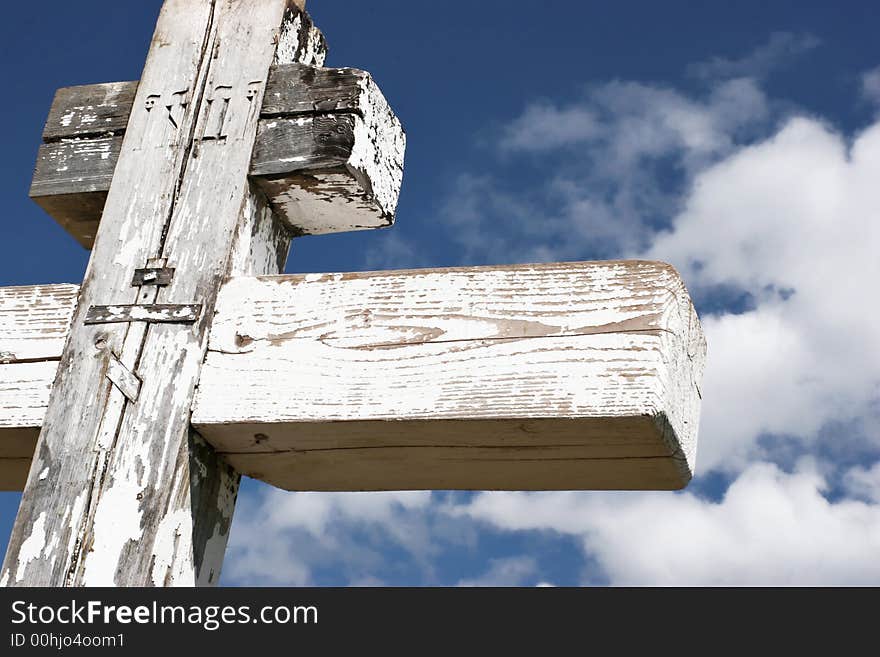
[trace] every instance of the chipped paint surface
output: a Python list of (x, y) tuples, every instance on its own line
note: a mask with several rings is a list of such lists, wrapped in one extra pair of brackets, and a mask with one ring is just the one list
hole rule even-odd
[(284, 224), (277, 219), (261, 194), (250, 194), (245, 201), (244, 216), (253, 217), (252, 222), (240, 222), (236, 228), (235, 241), (230, 269), (240, 275), (276, 274), (283, 272), (290, 248), (291, 238)]
[(47, 512), (41, 512), (32, 527), (29, 535), (22, 544), (17, 560), (17, 564), (15, 570), (15, 583), (21, 582), (24, 579), (27, 567), (33, 561), (37, 559), (45, 552), (46, 544), (46, 529), (45, 524)]
[[(58, 361), (53, 359), (42, 362), (33, 362), (13, 364), (0, 364), (0, 437), (3, 429), (11, 429), (41, 426), (48, 406), (53, 381), (58, 369)], [(31, 455), (15, 451), (9, 452), (7, 447), (2, 454), (12, 458), (20, 458)], [(34, 450), (31, 444), (30, 453)]]
[(43, 140), (48, 143), (79, 137), (96, 137), (117, 135), (124, 131), (137, 87), (137, 82), (117, 82), (115, 83), (84, 85), (59, 89), (53, 102), (43, 134)]
[(184, 508), (165, 516), (160, 522), (153, 547), (153, 564), (150, 575), (152, 586), (195, 586), (191, 539), (192, 533), (192, 519), (189, 510)]
[(91, 306), (88, 311), (84, 323), (88, 325), (127, 322), (171, 323), (192, 323), (198, 320), (201, 309), (201, 304), (155, 304), (133, 305), (103, 306)]
[(141, 382), (137, 375), (132, 372), (118, 359), (113, 354), (108, 354), (108, 359), (107, 377), (126, 398), (130, 402), (136, 402), (138, 398)]
[(365, 76), (359, 81), (362, 90), (359, 105), (362, 120), (355, 122), (354, 144), (348, 164), (360, 181), (369, 180), (369, 186), (365, 190), (385, 216), (393, 217), (402, 184), (406, 136), (399, 121), (371, 76)]
[(286, 12), (279, 32), (278, 41), (273, 63), (277, 65), (281, 64), (300, 63), (317, 66), (323, 65), (327, 52), (327, 46), (322, 33), (314, 25), (308, 15), (291, 7)]
[(87, 549), (80, 580), (83, 586), (114, 586), (120, 583), (117, 579), (117, 571), (123, 563), (123, 549), (131, 542), (137, 542), (141, 537), (143, 532), (141, 524), (143, 514), (140, 508), (139, 498), (143, 493), (143, 489), (135, 483), (126, 481), (113, 481), (103, 490), (95, 511), (89, 549)]

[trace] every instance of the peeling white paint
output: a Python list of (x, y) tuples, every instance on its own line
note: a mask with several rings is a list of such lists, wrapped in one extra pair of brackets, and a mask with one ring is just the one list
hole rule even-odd
[(355, 122), (355, 133), (354, 146), (349, 161), (349, 166), (371, 180), (371, 187), (376, 203), (382, 211), (393, 215), (402, 184), (404, 156), (406, 141), (406, 137), (399, 121), (376, 84), (370, 76), (365, 76), (359, 81), (362, 91), (359, 104), (362, 120)]
[[(323, 161), (314, 170), (307, 164), (315, 155), (285, 155), (284, 149), (277, 146), (297, 134), (316, 129), (314, 116), (306, 115), (269, 121), (261, 126), (261, 141), (265, 147), (258, 144), (253, 172), (271, 173), (274, 177), (263, 182), (259, 175), (255, 178), (281, 216), (298, 233), (311, 235), (385, 227), (393, 222), (402, 182), (406, 136), (399, 121), (369, 74), (353, 69), (338, 69), (345, 72), (345, 85), (352, 85), (352, 78), (357, 81), (352, 100), (346, 100), (344, 108), (336, 104), (340, 114), (323, 116), (324, 121), (337, 121), (341, 135), (351, 131), (352, 138), (349, 155), (344, 165), (329, 169)], [(288, 182), (276, 176), (284, 171), (284, 164), (297, 174), (302, 170), (308, 173), (308, 184), (302, 184), (295, 174)]]
[(83, 586), (115, 586), (117, 570), (123, 563), (122, 552), (130, 541), (138, 541), (142, 535), (140, 502), (138, 498), (143, 492), (140, 486), (133, 482), (123, 481), (112, 481), (102, 494), (95, 511), (94, 517), (91, 548), (85, 557), (81, 579)]
[(279, 31), (278, 41), (273, 64), (287, 64), (297, 62), (317, 66), (323, 65), (327, 50), (322, 34), (311, 22), (307, 15), (296, 11), (291, 11), (287, 15)]
[(29, 563), (39, 558), (46, 547), (46, 532), (45, 525), (47, 512), (41, 512), (31, 529), (29, 536), (22, 544), (18, 554), (15, 577), (15, 582), (21, 582), (24, 577), (26, 569)]
[(191, 560), (192, 550), (191, 538), (192, 534), (192, 522), (188, 509), (183, 508), (171, 513), (162, 519), (156, 532), (152, 551), (153, 561), (151, 580), (154, 586), (194, 586), (194, 565)]
[[(210, 352), (193, 407), (195, 419), (210, 436), (214, 427), (251, 422), (454, 417), (504, 417), (515, 410), (538, 417), (667, 412), (687, 462), (694, 463), (701, 373), (705, 349), (698, 322), (678, 276), (668, 266), (632, 261), (348, 274), (342, 273), (231, 279), (222, 289), (210, 338)], [(43, 392), (33, 398), (31, 413), (40, 423), (54, 372), (51, 367), (32, 384)], [(180, 331), (171, 354), (194, 348)], [(149, 451), (140, 452), (146, 483), (151, 469)], [(156, 363), (159, 370), (177, 366), (174, 357)], [(0, 403), (0, 425), (5, 413), (15, 421), (14, 411)], [(240, 445), (226, 445), (233, 452), (249, 445), (247, 430)], [(483, 376), (476, 388), (469, 390), (466, 381)], [(494, 395), (495, 401), (488, 407), (482, 398)], [(155, 409), (144, 422), (159, 419)]]

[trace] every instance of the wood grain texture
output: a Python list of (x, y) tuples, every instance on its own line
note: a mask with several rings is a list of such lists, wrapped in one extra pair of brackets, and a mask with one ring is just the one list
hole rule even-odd
[(71, 319), (76, 303), (78, 285), (45, 285), (0, 288), (0, 490), (21, 490), (24, 485), (40, 428), (44, 419), (51, 389), (68, 333)]
[[(223, 287), (194, 408), (193, 424), (238, 470), (277, 486), (297, 490), (358, 490), (415, 488), (677, 488), (686, 484), (693, 472), (699, 404), (699, 388), (705, 345), (699, 322), (678, 274), (666, 264), (637, 261), (234, 279)], [(575, 465), (600, 460), (603, 468)]]
[(323, 68), (298, 64), (291, 64), (283, 66), (275, 66), (270, 72), (261, 113), (264, 118), (341, 112), (360, 113), (361, 96), (363, 92), (363, 86), (370, 77), (365, 71), (352, 68)]
[[(189, 409), (203, 356), (219, 281), (233, 273), (272, 273), (288, 243), (276, 228), (263, 226), (270, 213), (261, 199), (254, 199), (247, 175), (263, 89), (281, 32), (282, 18), (291, 5), (285, 0), (257, 0), (246, 3), (200, 0), (167, 0), (163, 7), (129, 121), (89, 265), (0, 578), (2, 585), (191, 585), (217, 582), (238, 485), (238, 474), (209, 449), (189, 427)], [(195, 304), (206, 308), (196, 325), (130, 323), (93, 326), (84, 324), (85, 310), (97, 305), (154, 304)], [(143, 382), (133, 404), (105, 376), (111, 354)], [(130, 287), (135, 268), (174, 266), (176, 276), (168, 287)], [(235, 253), (239, 249), (263, 258), (255, 263)]]
[(280, 65), (298, 63), (314, 66), (323, 66), (328, 50), (327, 43), (323, 34), (317, 27), (304, 7), (305, 3), (292, 0), (285, 12), (280, 29), (273, 61), (273, 65)]
[(65, 87), (57, 90), (42, 135), (43, 141), (47, 143), (78, 138), (118, 136), (123, 134), (128, 123), (138, 86), (137, 81), (129, 81)]
[(59, 360), (69, 329), (70, 322), (76, 303), (79, 286), (66, 284), (51, 285), (0, 287), (0, 363), (18, 363), (30, 361)]
[(33, 177), (29, 193), (30, 197), (84, 248), (91, 249), (93, 245), (122, 144), (122, 136), (43, 143), (39, 149)]
[(43, 133), (43, 143), (39, 150), (30, 192), (30, 196), (80, 244), (86, 248), (92, 248), (100, 218), (116, 165), (137, 89), (137, 82), (118, 82), (61, 88), (56, 92)]
[[(41, 361), (0, 364), (0, 462), (7, 459), (15, 459), (17, 463), (5, 465), (2, 469), (10, 478), (0, 477), (0, 490), (22, 490), (41, 426), (44, 421), (53, 382), (57, 372), (59, 362), (56, 358)], [(23, 471), (17, 471), (15, 467), (22, 467)]]

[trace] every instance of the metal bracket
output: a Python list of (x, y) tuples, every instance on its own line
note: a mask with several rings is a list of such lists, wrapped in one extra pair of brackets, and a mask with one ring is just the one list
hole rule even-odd
[(115, 385), (130, 402), (135, 403), (138, 397), (142, 383), (138, 376), (132, 372), (112, 353), (108, 353), (109, 360), (106, 375), (109, 380)]
[(152, 267), (150, 268), (143, 268), (135, 270), (131, 285), (134, 287), (151, 286), (164, 286), (169, 285), (172, 281), (175, 269), (163, 267), (159, 268)]
[(191, 324), (197, 322), (203, 305), (155, 304), (146, 304), (144, 305), (127, 305), (93, 306), (88, 309), (84, 323), (87, 325), (134, 322)]

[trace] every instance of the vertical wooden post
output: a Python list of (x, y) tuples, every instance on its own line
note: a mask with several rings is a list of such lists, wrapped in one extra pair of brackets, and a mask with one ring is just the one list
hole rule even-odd
[[(290, 242), (260, 196), (250, 186), (247, 175), (265, 84), (282, 25), (298, 13), (296, 0), (167, 0), (161, 11), (59, 370), (0, 577), (0, 584), (39, 586), (82, 585), (188, 585), (217, 583), (239, 478), (190, 428), (190, 409), (204, 354), (218, 287), (231, 274), (276, 273), (282, 269)], [(196, 322), (153, 324), (142, 322), (91, 324), (86, 321), (91, 307), (131, 304), (199, 305)], [(132, 286), (134, 270), (151, 266), (175, 269), (170, 284)]]

